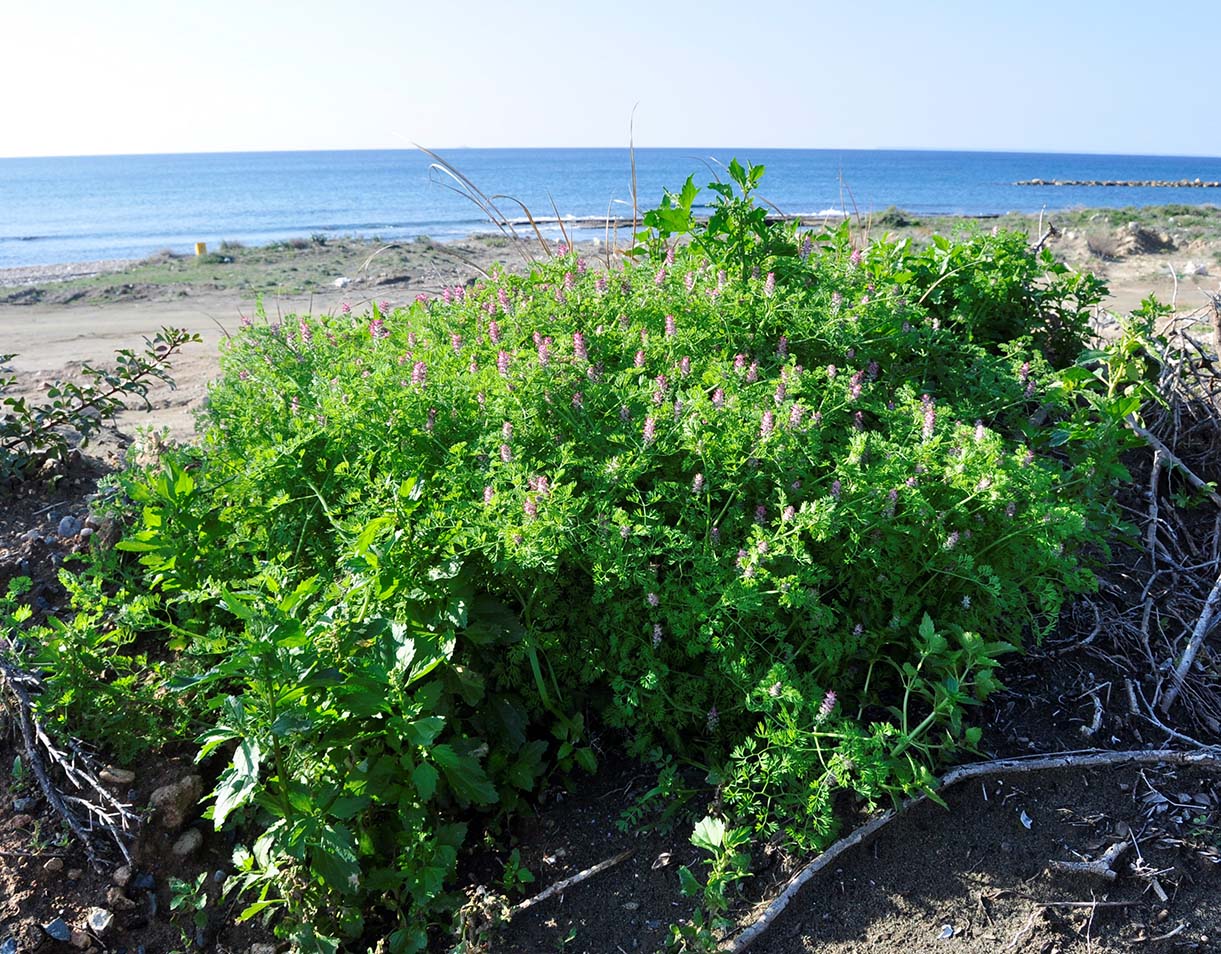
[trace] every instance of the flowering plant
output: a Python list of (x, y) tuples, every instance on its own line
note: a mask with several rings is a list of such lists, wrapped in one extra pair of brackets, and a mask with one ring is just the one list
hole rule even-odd
[[(367, 651), (350, 620), (403, 627), (444, 648), (421, 694), (398, 700), (447, 735), (420, 733), (413, 766), (450, 759), (454, 799), (438, 803), (432, 774), (424, 769), (421, 807), (392, 818), (396, 834), (445, 826), (445, 869), (394, 902), (411, 906), (411, 944), (418, 944), (462, 836), (448, 820), (488, 803), (507, 810), (551, 772), (596, 768), (586, 726), (616, 732), (635, 755), (657, 749), (713, 765), (736, 824), (808, 846), (831, 835), (833, 791), (847, 788), (870, 800), (926, 787), (935, 761), (981, 742), (969, 710), (997, 688), (1000, 657), (1048, 632), (1067, 597), (1094, 585), (1086, 561), (1120, 526), (1111, 501), (1126, 434), (1111, 395), (1072, 362), (1102, 288), (1031, 252), (1020, 237), (986, 235), (924, 249), (883, 241), (861, 248), (848, 225), (817, 235), (770, 222), (750, 198), (763, 170), (733, 163), (707, 223), (693, 218), (694, 185), (663, 201), (626, 264), (597, 269), (569, 249), (523, 276), (503, 274), (398, 308), (255, 322), (226, 343), (189, 479), (133, 473), (127, 489), (146, 509), (127, 547), (141, 554), (148, 589), (162, 594), (186, 668), (254, 652), (305, 664), (297, 629), (319, 633), (317, 653), (332, 653), (305, 701), (327, 717), (300, 714), (300, 726), (358, 727), (370, 752), (396, 747), (369, 722), (347, 720), (336, 679), (365, 665), (345, 655)], [(379, 780), (344, 808), (346, 911), (370, 908), (360, 893), (412, 861), (380, 854), (366, 834), (391, 824)], [(327, 593), (315, 608), (263, 609), (298, 621), (261, 629), (293, 638), (254, 644), (236, 592)], [(258, 667), (244, 666), (210, 682), (199, 711), (216, 717), (221, 690), (275, 696)], [(246, 855), (243, 878), (266, 897), (281, 873), (313, 855)], [(250, 800), (274, 779), (249, 760), (229, 767)], [(298, 732), (293, 757), (306, 775), (341, 749), (316, 754)], [(284, 730), (272, 722), (240, 731), (271, 751)], [(315, 872), (311, 885), (334, 885), (334, 872)]]

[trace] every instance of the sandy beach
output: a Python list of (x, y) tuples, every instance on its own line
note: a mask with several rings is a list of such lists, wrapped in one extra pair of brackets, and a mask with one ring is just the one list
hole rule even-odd
[[(140, 348), (144, 337), (170, 325), (200, 334), (202, 343), (189, 346), (173, 368), (178, 390), (158, 388), (150, 396), (153, 411), (131, 410), (119, 419), (120, 429), (131, 434), (139, 426), (167, 427), (173, 439), (189, 439), (194, 431), (193, 412), (206, 395), (207, 383), (218, 373), (218, 345), (260, 301), (269, 316), (337, 311), (345, 302), (358, 310), (374, 300), (400, 306), (421, 293), (436, 294), (444, 286), (470, 282), (498, 264), (519, 270), (542, 251), (536, 242), (519, 249), (502, 236), (483, 236), (446, 244), (423, 240), (381, 245), (353, 240), (319, 243), (306, 240), (263, 248), (226, 247), (200, 259), (162, 254), (138, 262), (114, 261), (0, 270), (0, 350), (18, 355), (11, 363), (21, 378), (21, 393), (34, 394), (56, 378), (70, 377), (86, 362), (107, 362), (118, 348)], [(929, 219), (922, 222), (884, 214), (875, 222), (862, 222), (861, 233), (926, 240), (934, 232), (950, 233), (965, 228), (1016, 227), (1032, 235), (1051, 224), (1059, 230), (1046, 241), (1053, 253), (1072, 267), (1097, 273), (1111, 286), (1105, 308), (1124, 314), (1151, 293), (1187, 312), (1202, 308), (1218, 290), (1221, 271), (1221, 211), (1198, 209), (1188, 223), (1169, 211), (1147, 210), (1138, 223), (1114, 224), (1115, 213), (1080, 211), (1049, 217), (1044, 221), (1017, 216), (988, 220)], [(605, 263), (605, 251), (591, 243), (587, 257)]]

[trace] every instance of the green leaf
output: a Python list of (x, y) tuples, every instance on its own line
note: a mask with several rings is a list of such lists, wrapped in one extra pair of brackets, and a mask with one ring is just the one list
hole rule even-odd
[(311, 854), (311, 866), (327, 885), (340, 893), (350, 895), (358, 890), (360, 878), (360, 868), (357, 858), (355, 841), (351, 833), (343, 825), (325, 826), (319, 834), (319, 845)]
[(703, 890), (702, 886), (694, 875), (687, 866), (680, 866), (678, 873), (680, 883), (681, 891), (684, 896), (691, 897), (699, 895)]
[(427, 716), (405, 724), (403, 728), (404, 737), (412, 744), (423, 747), (430, 746), (445, 726), (445, 719), (440, 716)]
[(228, 816), (251, 799), (255, 793), (258, 783), (261, 752), (258, 743), (248, 739), (240, 744), (234, 756), (233, 762), (222, 775), (215, 790), (216, 800), (214, 810), (214, 827), (219, 831)]
[(498, 792), (474, 757), (467, 755), (461, 755), (448, 744), (442, 744), (432, 747), (431, 755), (440, 766), (452, 791), (459, 799), (480, 804), (493, 804), (499, 800)]
[(432, 799), (435, 792), (438, 780), (438, 772), (430, 763), (422, 762), (416, 766), (412, 773), (412, 780), (422, 801), (426, 802)]
[(723, 819), (707, 816), (695, 825), (690, 839), (693, 844), (710, 852), (714, 853), (718, 851), (722, 845), (724, 840), (726, 827)]

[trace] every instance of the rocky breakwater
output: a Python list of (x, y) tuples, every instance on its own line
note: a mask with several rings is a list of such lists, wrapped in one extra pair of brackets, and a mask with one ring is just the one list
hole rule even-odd
[(1048, 180), (1034, 179), (1017, 181), (1013, 185), (1020, 186), (1090, 187), (1133, 187), (1156, 188), (1221, 188), (1221, 181), (1206, 181), (1199, 178), (1173, 180)]

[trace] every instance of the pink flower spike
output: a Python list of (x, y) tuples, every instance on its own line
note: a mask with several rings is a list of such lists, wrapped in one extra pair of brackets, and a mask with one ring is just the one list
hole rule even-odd
[(665, 315), (665, 337), (673, 337), (676, 333), (676, 318), (672, 315)]
[(773, 432), (775, 424), (775, 417), (774, 412), (769, 409), (764, 413), (760, 428), (760, 438), (766, 440)]
[(586, 341), (584, 335), (580, 332), (573, 332), (573, 339), (574, 353), (579, 360), (588, 361), (588, 353)]
[(499, 343), (501, 336), (500, 328), (497, 322), (494, 320), (489, 323), (488, 330), (488, 335), (493, 344)]
[(489, 485), (484, 487), (483, 494), (483, 502), (485, 506), (492, 503), (494, 492), (492, 486)]
[(787, 337), (781, 334), (777, 344), (777, 356), (783, 359), (788, 356), (789, 344)]
[(697, 473), (694, 478), (692, 484), (692, 490), (693, 494), (699, 494), (703, 491), (705, 484), (705, 479), (703, 473)]
[(666, 270), (664, 266), (659, 268), (654, 279), (654, 284), (659, 287), (664, 284), (666, 277)]
[(642, 435), (643, 441), (646, 446), (651, 444), (655, 440), (656, 423), (653, 417), (647, 417), (643, 427)]
[(634, 364), (635, 367), (640, 368), (644, 367), (645, 363), (645, 354), (644, 350), (638, 350), (635, 355)]
[(776, 282), (775, 273), (769, 271), (767, 274), (764, 287), (764, 296), (770, 299), (774, 296)]

